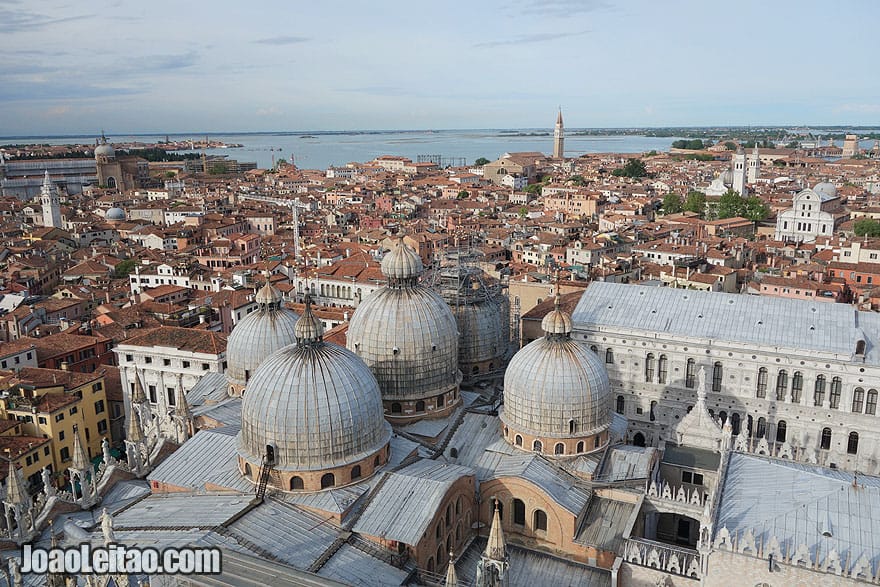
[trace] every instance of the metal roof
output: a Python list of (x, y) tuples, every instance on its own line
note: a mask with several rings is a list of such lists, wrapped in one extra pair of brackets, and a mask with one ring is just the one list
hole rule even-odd
[(629, 521), (637, 504), (596, 497), (591, 501), (576, 542), (592, 546), (607, 551), (618, 552), (623, 540), (623, 536)]
[(337, 552), (318, 570), (318, 575), (339, 581), (347, 585), (362, 587), (373, 587), (396, 586), (402, 585), (409, 575), (407, 571), (392, 566), (349, 544), (343, 544)]
[(657, 449), (652, 447), (638, 447), (630, 445), (617, 445), (609, 448), (601, 476), (602, 481), (610, 482), (637, 479), (647, 479), (651, 472), (651, 466)]
[(880, 351), (877, 347), (880, 330), (880, 314), (868, 312), (860, 312), (846, 304), (823, 303), (782, 298), (652, 287), (604, 282), (593, 282), (586, 289), (573, 314), (576, 330), (588, 330), (605, 327), (628, 330), (650, 337), (669, 335), (724, 342), (741, 343), (786, 349), (818, 351), (851, 358), (856, 349), (856, 340), (866, 340), (866, 363), (880, 365)]
[(206, 480), (224, 477), (224, 472), (233, 473), (239, 477), (236, 459), (236, 438), (237, 428), (202, 429), (154, 469), (146, 478), (150, 481), (156, 481), (177, 487), (199, 490), (204, 488)]
[(208, 402), (218, 402), (228, 397), (228, 383), (224, 373), (212, 372), (206, 372), (201, 376), (197, 382), (186, 394), (187, 403), (192, 407), (200, 406)]
[(505, 477), (516, 477), (529, 481), (544, 492), (555, 502), (576, 516), (582, 511), (589, 501), (591, 494), (589, 490), (577, 484), (577, 478), (550, 463), (542, 455), (523, 453), (519, 450), (517, 454), (501, 457), (492, 477), (496, 478)]
[(689, 467), (707, 470), (717, 470), (719, 466), (721, 457), (719, 453), (704, 449), (692, 447), (678, 446), (670, 443), (666, 445), (662, 459), (662, 463), (685, 467)]
[(114, 516), (114, 527), (120, 529), (175, 528), (209, 528), (218, 526), (246, 508), (250, 500), (250, 496), (234, 495), (198, 495), (187, 493), (168, 493), (166, 494), (154, 494), (138, 502)]
[[(779, 542), (783, 552), (794, 552), (802, 543), (807, 545), (814, 560), (824, 560), (830, 550), (835, 548), (842, 561), (855, 562), (864, 554), (876, 569), (880, 559), (880, 478), (860, 475), (855, 478), (851, 473), (793, 462), (731, 452), (715, 526), (716, 533), (725, 526), (732, 535), (751, 529), (758, 544), (765, 543), (774, 535)], [(830, 531), (831, 536), (822, 536), (825, 529)]]
[(443, 499), (453, 484), (460, 478), (475, 474), (470, 468), (428, 460), (420, 460), (405, 468), (389, 474), (379, 490), (372, 497), (371, 501), (353, 528), (355, 532), (414, 545), (419, 541), (433, 519)]

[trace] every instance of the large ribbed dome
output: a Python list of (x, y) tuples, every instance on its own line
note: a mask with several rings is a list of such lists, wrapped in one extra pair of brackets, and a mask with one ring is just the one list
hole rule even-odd
[[(323, 342), (320, 321), (312, 320), (300, 330), (298, 344), (285, 347), (268, 357), (253, 376), (243, 397), (241, 431), (239, 437), (239, 454), (246, 461), (259, 464), (268, 444), (274, 445), (276, 460), (273, 469), (280, 471), (321, 471), (360, 462), (385, 448), (391, 437), (390, 425), (385, 421), (379, 388), (368, 367), (355, 354), (340, 346)], [(303, 320), (312, 315), (308, 307)]]
[[(421, 400), (456, 390), (461, 378), (458, 368), (458, 331), (456, 321), (450, 308), (438, 294), (417, 282), (422, 266), (418, 256), (400, 241), (382, 262), (382, 270), (389, 279), (389, 285), (374, 292), (364, 299), (352, 316), (347, 335), (347, 346), (365, 361), (378, 380), (385, 401)], [(444, 399), (439, 407), (447, 407)]]
[(598, 433), (610, 425), (610, 384), (606, 370), (594, 352), (571, 338), (571, 318), (558, 307), (544, 318), (542, 325), (545, 329), (545, 336), (525, 346), (511, 360), (506, 370), (504, 382), (504, 405), (501, 420), (512, 429), (540, 437), (579, 437)]
[(227, 345), (227, 379), (232, 386), (243, 387), (248, 384), (248, 380), (253, 377), (259, 365), (271, 354), (295, 341), (295, 326), (299, 317), (295, 312), (282, 306), (280, 292), (268, 283), (256, 294), (255, 300), (259, 305), (257, 309), (242, 319), (234, 328), (228, 338)]

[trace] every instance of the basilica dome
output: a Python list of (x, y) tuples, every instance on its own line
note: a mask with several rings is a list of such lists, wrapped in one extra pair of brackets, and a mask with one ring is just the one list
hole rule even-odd
[(545, 335), (522, 348), (510, 361), (504, 378), (504, 404), (501, 416), (505, 438), (510, 442), (527, 450), (546, 451), (556, 455), (568, 455), (589, 452), (607, 443), (607, 433), (610, 423), (610, 383), (605, 367), (594, 352), (571, 338), (572, 323), (570, 315), (559, 308), (557, 297), (557, 307), (543, 318), (542, 325)]
[(272, 482), (284, 490), (317, 490), (346, 484), (369, 475), (387, 461), (391, 427), (384, 419), (381, 397), (377, 382), (364, 362), (344, 347), (323, 341), (323, 328), (307, 302), (306, 311), (296, 324), (296, 344), (284, 347), (267, 358), (252, 377), (243, 397), (241, 427), (238, 446), (240, 461), (245, 475), (255, 482), (267, 445), (273, 446), (274, 457)]
[(834, 184), (826, 182), (821, 182), (814, 185), (813, 191), (830, 199), (837, 197), (837, 190)]
[(124, 221), (126, 218), (126, 213), (122, 208), (114, 207), (107, 210), (105, 214), (105, 219), (109, 221)]
[(98, 157), (111, 158), (115, 157), (115, 151), (113, 147), (109, 144), (105, 142), (97, 146), (94, 151), (94, 154), (96, 158)]
[(240, 320), (229, 335), (227, 343), (227, 365), (226, 376), (230, 386), (230, 392), (234, 395), (239, 395), (250, 379), (255, 373), (258, 366), (273, 352), (295, 342), (295, 326), (299, 317), (295, 312), (282, 306), (282, 294), (268, 282), (256, 294), (255, 301), (258, 305), (257, 309)]
[(446, 302), (434, 291), (418, 283), (423, 267), (420, 257), (400, 239), (382, 261), (382, 272), (388, 279), (388, 285), (367, 296), (352, 315), (347, 334), (347, 346), (365, 361), (378, 381), (389, 418), (412, 418), (428, 415), (442, 415), (452, 410), (459, 401), (458, 390), (461, 374), (458, 368), (458, 353), (459, 335), (455, 317)]

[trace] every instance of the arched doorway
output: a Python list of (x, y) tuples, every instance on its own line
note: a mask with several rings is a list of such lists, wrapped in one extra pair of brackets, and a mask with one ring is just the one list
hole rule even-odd
[(638, 432), (633, 436), (632, 445), (639, 447), (646, 447), (646, 439), (643, 433)]

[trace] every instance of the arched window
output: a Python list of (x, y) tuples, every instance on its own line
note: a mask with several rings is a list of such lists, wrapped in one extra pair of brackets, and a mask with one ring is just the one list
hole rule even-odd
[(865, 414), (870, 415), (875, 415), (877, 403), (878, 393), (876, 389), (869, 389), (867, 396), (867, 401), (865, 407)]
[(331, 487), (335, 486), (335, 477), (333, 473), (326, 473), (321, 478), (321, 487), (322, 489)]
[(360, 465), (354, 465), (356, 466), (352, 467), (351, 474), (351, 480), (353, 481), (360, 478), (362, 474)]
[(547, 515), (543, 510), (537, 509), (533, 515), (533, 526), (535, 531), (547, 531)]
[(831, 444), (831, 438), (832, 434), (830, 428), (823, 428), (822, 432), (820, 444), (820, 448), (824, 450), (830, 450)]
[(295, 476), (290, 479), (290, 490), (300, 490), (304, 489), (304, 483), (302, 477)]
[(597, 356), (599, 353), (598, 347), (595, 345), (591, 345), (590, 348)]
[(646, 357), (645, 366), (645, 381), (649, 383), (653, 382), (654, 376), (655, 363), (655, 359), (653, 353), (649, 353)]
[(456, 527), (455, 537), (455, 541), (457, 544), (460, 543), (461, 539), (461, 524), (459, 523)]
[(764, 417), (760, 417), (757, 422), (756, 433), (756, 438), (764, 438), (766, 431), (766, 421)]
[(667, 383), (668, 361), (666, 355), (660, 355), (658, 362), (658, 383), (663, 384)]
[(401, 404), (397, 402), (393, 402), (391, 406), (391, 410), (392, 414), (400, 414), (402, 411)]
[(649, 418), (652, 422), (656, 420), (656, 416), (655, 411), (657, 405), (657, 401), (652, 401), (650, 405)]
[(458, 452), (457, 448), (454, 447), (450, 449), (450, 457), (453, 458), (457, 458), (458, 456)]
[(608, 347), (606, 350), (605, 357), (605, 363), (610, 364), (614, 363), (614, 357), (612, 348)]
[[(496, 500), (495, 503), (497, 506), (500, 520), (503, 520), (504, 504), (500, 500)], [(491, 507), (489, 511), (492, 511)]]
[(625, 399), (623, 395), (618, 395), (616, 399), (616, 412), (619, 414), (624, 414), (625, 410)]
[(721, 362), (715, 362), (713, 367), (712, 386), (712, 392), (720, 392), (723, 379), (723, 368)]
[(252, 470), (250, 464), (246, 463), (245, 464), (244, 471), (244, 475), (249, 478), (250, 478), (252, 474)]
[(785, 398), (788, 385), (788, 376), (787, 371), (783, 369), (778, 371), (776, 386), (776, 399), (779, 401), (783, 401)]
[(793, 375), (792, 380), (791, 399), (792, 403), (800, 403), (802, 394), (803, 386), (803, 375), (800, 371), (796, 371)]
[(517, 434), (515, 437), (515, 445), (521, 447), (523, 444), (523, 439), (521, 435)]
[(756, 398), (765, 398), (767, 389), (768, 377), (768, 371), (765, 367), (761, 367), (758, 372), (756, 390)]
[(445, 394), (441, 394), (437, 396), (436, 404), (438, 408), (441, 408), (445, 406)]
[(786, 440), (787, 425), (785, 421), (783, 420), (778, 422), (776, 430), (776, 442), (780, 443), (784, 443)]
[(455, 511), (457, 517), (461, 514), (462, 498), (460, 495), (457, 499), (456, 504)]
[(738, 435), (741, 430), (741, 419), (738, 413), (735, 412), (731, 414), (731, 427), (733, 435)]
[(830, 388), (829, 407), (833, 409), (838, 409), (840, 401), (842, 386), (842, 381), (840, 377), (833, 377)]
[(820, 407), (823, 405), (825, 397), (825, 392), (826, 380), (825, 376), (820, 374), (817, 377), (815, 381), (814, 394), (814, 407)]
[(686, 387), (691, 389), (695, 387), (695, 359), (689, 358), (686, 364), (686, 370), (685, 383)]
[(851, 432), (848, 438), (847, 453), (853, 455), (857, 454), (858, 450), (859, 436), (857, 432)]
[(513, 499), (513, 523), (519, 525), (524, 526), (526, 522), (526, 513), (525, 505), (523, 501), (519, 499)]
[(585, 446), (583, 441), (579, 441), (576, 446), (576, 452), (579, 454), (584, 452), (584, 448)]
[(633, 438), (633, 445), (639, 447), (646, 447), (646, 441), (645, 437), (641, 432), (637, 432)]
[(378, 455), (376, 455), (374, 459), (374, 467), (377, 468), (379, 467), (381, 463), (380, 456)]
[(427, 570), (429, 573), (433, 573), (435, 565), (434, 564), (434, 558), (430, 557), (427, 562)]
[(863, 355), (865, 354), (866, 344), (865, 340), (858, 340), (856, 346), (856, 350), (855, 354), (858, 355)]
[(554, 454), (557, 455), (563, 455), (565, 451), (565, 447), (563, 443), (557, 443), (554, 448)]
[(852, 408), (852, 413), (861, 413), (863, 408), (864, 396), (864, 389), (860, 387), (854, 389), (853, 393)]
[(446, 527), (450, 527), (451, 525), (452, 508), (452, 504), (451, 503), (447, 505), (447, 506), (445, 514), (445, 521)]
[(538, 453), (542, 452), (542, 443), (541, 441), (536, 439), (533, 443), (533, 451), (538, 452)]
[(569, 434), (574, 434), (576, 433), (578, 428), (576, 420), (570, 418), (568, 422), (569, 426)]
[(415, 410), (418, 412), (424, 412), (425, 410), (425, 402), (421, 400), (420, 400), (416, 402)]
[(442, 534), (443, 530), (443, 522), (444, 521), (440, 520), (435, 528), (435, 538), (439, 540)]

